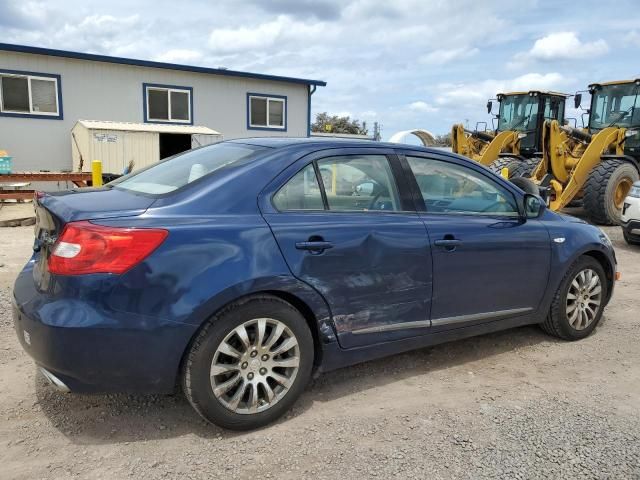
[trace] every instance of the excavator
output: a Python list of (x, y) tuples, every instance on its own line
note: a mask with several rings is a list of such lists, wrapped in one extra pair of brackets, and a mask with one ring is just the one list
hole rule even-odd
[[(528, 176), (539, 163), (542, 147), (542, 128), (545, 120), (557, 120), (560, 124), (564, 124), (565, 99), (570, 96), (560, 92), (531, 90), (526, 92), (499, 93), (496, 98), (499, 103), (499, 112), (497, 116), (497, 127), (494, 131), (466, 130), (462, 124), (456, 124), (451, 128), (452, 152), (466, 156), (482, 164), (499, 173), (504, 167), (508, 168), (510, 177)], [(487, 102), (487, 113), (492, 114), (493, 100)]]
[[(556, 211), (581, 199), (584, 209), (592, 222), (605, 225), (614, 225), (619, 223), (624, 200), (631, 187), (640, 177), (640, 79), (591, 84), (588, 88), (591, 98), (590, 106), (585, 112), (588, 116), (587, 126), (581, 129), (570, 127), (555, 119), (545, 121), (542, 130), (542, 158), (531, 174), (511, 179), (513, 183), (533, 193), (542, 192), (547, 197), (550, 209)], [(578, 92), (574, 97), (575, 109), (581, 108), (582, 93)]]

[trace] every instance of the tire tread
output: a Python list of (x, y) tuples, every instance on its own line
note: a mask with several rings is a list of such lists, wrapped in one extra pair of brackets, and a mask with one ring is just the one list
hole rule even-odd
[[(542, 330), (548, 334), (563, 340), (572, 341), (579, 340), (582, 336), (574, 336), (570, 335), (562, 329), (561, 324), (563, 320), (563, 292), (570, 276), (574, 276), (576, 264), (595, 262), (600, 265), (597, 261), (591, 257), (583, 255), (577, 258), (566, 271), (555, 293), (545, 320), (539, 324)], [(595, 322), (594, 328), (599, 322), (601, 315)]]
[(607, 211), (606, 194), (608, 185), (611, 177), (618, 168), (625, 164), (629, 164), (629, 162), (619, 159), (604, 159), (597, 165), (590, 172), (584, 187), (583, 207), (588, 214), (592, 222), (603, 225), (617, 225), (616, 221), (610, 217)]

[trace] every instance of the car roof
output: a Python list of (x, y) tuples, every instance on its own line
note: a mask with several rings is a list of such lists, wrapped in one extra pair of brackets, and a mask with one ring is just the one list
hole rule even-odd
[(276, 149), (292, 147), (300, 147), (341, 148), (357, 147), (364, 148), (387, 148), (419, 150), (424, 152), (451, 153), (444, 150), (437, 148), (398, 143), (381, 142), (369, 140), (334, 138), (294, 137), (255, 137), (251, 138), (246, 138), (230, 140), (228, 142), (233, 143), (246, 144), (259, 146)]

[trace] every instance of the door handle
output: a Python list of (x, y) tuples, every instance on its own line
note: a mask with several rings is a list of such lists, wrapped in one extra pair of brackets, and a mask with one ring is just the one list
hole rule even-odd
[(457, 239), (451, 234), (446, 234), (443, 239), (435, 240), (434, 243), (435, 246), (444, 247), (448, 251), (452, 251), (462, 244), (461, 240)]
[(460, 246), (462, 242), (460, 240), (454, 239), (444, 239), (440, 240), (437, 240), (433, 243), (437, 246), (448, 247), (455, 247)]
[(306, 250), (310, 251), (314, 253), (319, 253), (327, 249), (333, 248), (333, 243), (326, 241), (306, 241), (304, 242), (297, 242), (295, 245), (296, 249), (302, 250)]

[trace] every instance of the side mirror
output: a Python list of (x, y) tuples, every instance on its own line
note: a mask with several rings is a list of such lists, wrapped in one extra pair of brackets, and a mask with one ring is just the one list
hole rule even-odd
[(539, 218), (542, 214), (546, 206), (543, 200), (537, 195), (526, 193), (524, 199), (524, 203), (525, 217), (528, 219), (532, 219)]
[(582, 94), (580, 93), (576, 93), (574, 97), (574, 105), (575, 109), (576, 109), (580, 108), (581, 104)]
[(492, 102), (490, 99), (487, 103), (486, 108), (487, 106), (487, 113), (490, 114), (492, 113)]
[(357, 195), (370, 196), (372, 196), (375, 188), (375, 184), (372, 182), (365, 182), (356, 186), (355, 191)]

